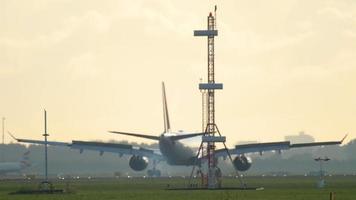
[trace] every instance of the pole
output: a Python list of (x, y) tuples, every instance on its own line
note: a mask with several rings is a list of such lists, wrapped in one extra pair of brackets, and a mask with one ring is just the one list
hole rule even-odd
[(5, 146), (4, 143), (4, 137), (5, 123), (5, 117), (3, 117), (2, 120), (2, 149), (1, 156), (2, 162), (5, 162), (4, 155)]
[(326, 162), (330, 160), (328, 157), (323, 158), (319, 157), (314, 159), (314, 160), (318, 162), (319, 162), (319, 171), (320, 169), (319, 173), (320, 173), (318, 185), (319, 188), (323, 188), (325, 184), (325, 182), (323, 178), (324, 178), (323, 166), (323, 162)]
[(50, 136), (47, 133), (47, 119), (46, 110), (44, 110), (44, 132), (45, 132), (43, 136), (45, 137), (45, 181), (48, 181), (48, 162), (47, 158), (48, 160), (47, 153), (47, 136)]
[(329, 199), (330, 200), (335, 200), (335, 193), (334, 192), (330, 192)]
[(323, 174), (322, 165), (322, 161), (323, 161), (321, 158), (319, 162), (320, 166), (320, 180), (324, 179), (323, 178)]
[(4, 124), (5, 120), (5, 117), (3, 117), (2, 120), (2, 143), (4, 146), (4, 136), (5, 122)]

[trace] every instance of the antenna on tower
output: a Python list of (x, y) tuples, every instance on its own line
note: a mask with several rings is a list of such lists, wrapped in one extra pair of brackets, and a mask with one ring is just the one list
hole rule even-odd
[(215, 19), (214, 28), (216, 31), (217, 25), (217, 17), (216, 13), (217, 9), (217, 5), (215, 5), (214, 10), (214, 17)]

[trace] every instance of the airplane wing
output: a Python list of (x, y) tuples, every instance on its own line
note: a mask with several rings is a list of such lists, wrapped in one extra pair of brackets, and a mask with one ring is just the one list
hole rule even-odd
[[(288, 150), (294, 148), (308, 147), (319, 146), (335, 145), (342, 144), (346, 136), (342, 139), (343, 140), (337, 141), (318, 142), (306, 143), (299, 143), (293, 144), (289, 141), (276, 142), (260, 143), (253, 143), (249, 144), (237, 145), (233, 149), (229, 149), (229, 153), (232, 155), (238, 155), (252, 153), (258, 153), (261, 155), (266, 151), (275, 151), (280, 152), (284, 150)], [(218, 157), (222, 157), (227, 156), (227, 153), (225, 149), (218, 149), (220, 150), (216, 150), (215, 155)]]
[[(36, 144), (40, 144), (44, 145), (45, 143), (46, 142), (42, 140), (38, 140), (22, 139), (18, 139), (14, 137), (13, 137), (17, 142), (28, 143)], [(57, 146), (66, 146), (70, 147), (70, 145), (71, 143), (62, 142), (48, 141), (47, 142), (48, 145)]]
[(136, 146), (131, 145), (127, 144), (111, 143), (99, 142), (77, 141), (72, 141), (70, 148), (73, 149), (77, 149), (81, 152), (84, 150), (88, 150), (99, 151), (101, 156), (104, 152), (117, 153), (121, 156), (124, 155), (130, 155), (143, 156), (159, 161), (164, 160), (162, 155), (159, 153), (154, 151), (154, 150)]
[[(81, 154), (84, 150), (87, 150), (98, 151), (102, 156), (104, 152), (115, 153), (120, 155), (118, 156), (127, 155), (131, 155), (144, 156), (153, 159), (157, 161), (161, 161), (164, 160), (163, 156), (158, 152), (154, 150), (140, 147), (127, 144), (111, 143), (101, 142), (79, 141), (73, 140), (71, 143), (51, 141), (47, 141), (48, 146), (49, 145), (56, 146), (63, 146), (68, 147), (72, 149), (76, 149), (80, 151)], [(16, 141), (25, 143), (38, 144), (44, 145), (45, 141), (41, 140), (37, 140), (21, 139), (16, 138), (10, 134)]]

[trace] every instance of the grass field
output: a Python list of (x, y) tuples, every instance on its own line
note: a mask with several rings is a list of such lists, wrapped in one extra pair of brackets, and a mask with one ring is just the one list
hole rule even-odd
[[(326, 178), (326, 185), (324, 189), (316, 189), (316, 177), (248, 177), (244, 179), (249, 186), (260, 186), (265, 188), (261, 191), (223, 190), (210, 191), (198, 190), (193, 191), (171, 190), (166, 190), (168, 183), (170, 187), (183, 187), (188, 181), (187, 179), (177, 178), (172, 179), (166, 178), (154, 179), (132, 178), (111, 179), (69, 180), (69, 187), (76, 192), (69, 194), (35, 195), (9, 195), (9, 193), (21, 189), (36, 188), (39, 181), (0, 181), (0, 199), (34, 199), (38, 200), (45, 199), (101, 200), (116, 199), (127, 199), (131, 200), (142, 199), (148, 200), (153, 199), (161, 199), (168, 200), (182, 199), (186, 200), (191, 199), (221, 199), (225, 200), (230, 199), (256, 200), (260, 199), (267, 200), (317, 200), (329, 199), (329, 193), (334, 191), (336, 200), (356, 200), (356, 176), (335, 176)], [(223, 180), (224, 186), (238, 186), (238, 179), (231, 179), (227, 178)], [(55, 184), (56, 188), (66, 188), (67, 181), (57, 181)]]

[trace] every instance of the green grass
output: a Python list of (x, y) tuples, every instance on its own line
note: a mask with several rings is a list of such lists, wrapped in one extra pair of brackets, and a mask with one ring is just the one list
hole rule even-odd
[[(34, 199), (38, 200), (45, 199), (101, 200), (114, 199), (126, 199), (130, 200), (143, 199), (147, 200), (154, 199), (174, 200), (179, 199), (203, 199), (207, 200), (212, 199), (231, 199), (256, 200), (260, 199), (267, 200), (311, 200), (315, 199), (322, 200), (322, 199), (329, 200), (329, 192), (334, 192), (338, 200), (356, 200), (356, 176), (342, 177), (326, 177), (326, 187), (323, 189), (316, 189), (316, 177), (249, 177), (245, 179), (249, 186), (261, 186), (266, 188), (262, 191), (221, 190), (213, 191), (196, 190), (194, 191), (181, 191), (165, 190), (168, 184), (172, 187), (182, 187), (186, 184), (188, 180), (179, 178), (171, 179), (125, 179), (103, 179), (81, 180), (72, 180), (69, 182), (70, 188), (75, 190), (75, 193), (71, 194), (37, 195), (9, 195), (9, 193), (21, 189), (37, 188), (38, 181), (0, 181), (0, 199), (25, 199), (29, 200)], [(225, 178), (223, 181), (224, 186), (238, 186), (238, 180)], [(55, 184), (56, 188), (65, 188), (66, 181), (57, 181)]]

